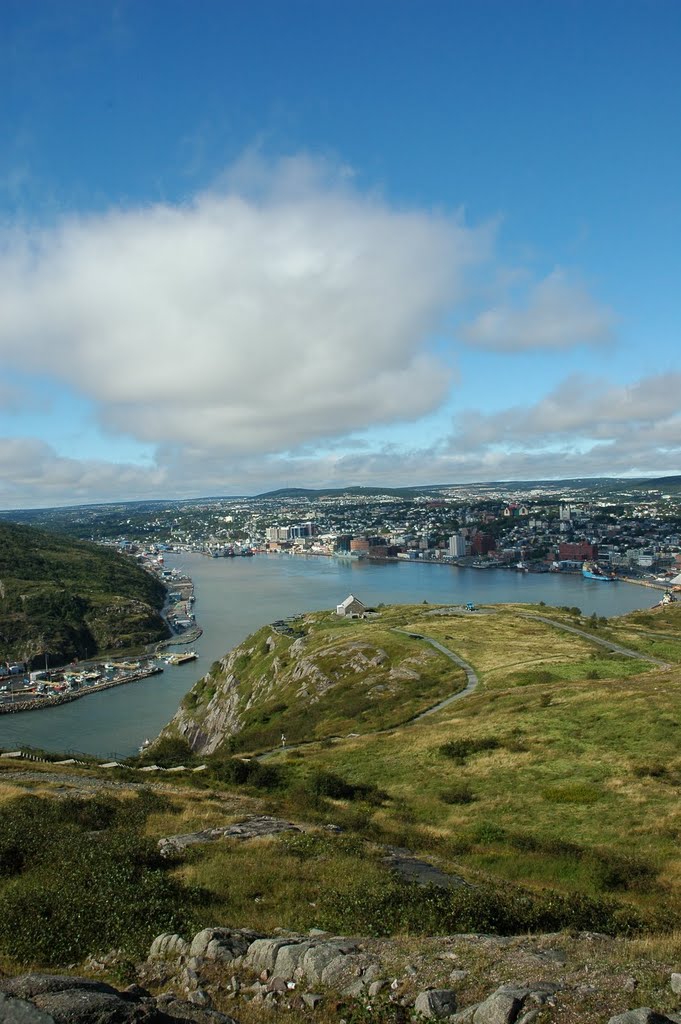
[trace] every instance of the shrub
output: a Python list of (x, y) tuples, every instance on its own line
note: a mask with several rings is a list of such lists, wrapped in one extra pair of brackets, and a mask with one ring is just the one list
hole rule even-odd
[(500, 887), (483, 883), (449, 889), (431, 886), (422, 886), (393, 877), (382, 885), (373, 887), (359, 886), (327, 891), (321, 895), (319, 906), (321, 923), (328, 929), (340, 933), (357, 933), (387, 935), (398, 933), (429, 934), (479, 933), (512, 934), (567, 929), (596, 930), (611, 934), (639, 932), (644, 928), (644, 917), (632, 907), (609, 900), (574, 893), (564, 894), (549, 890), (534, 892), (510, 885)]
[(194, 761), (192, 749), (185, 738), (177, 736), (162, 736), (156, 741), (140, 756), (140, 764), (157, 764), (163, 767), (174, 767)]
[(476, 798), (469, 785), (465, 783), (460, 783), (452, 785), (440, 793), (439, 797), (442, 802), (452, 805), (462, 805), (472, 803)]
[(140, 827), (150, 812), (169, 802), (145, 791), (134, 799), (118, 801), (106, 796), (60, 802), (31, 797), (10, 801), (0, 811), (0, 861), (7, 879), (0, 889), (0, 951), (20, 961), (57, 965), (80, 960), (87, 955), (115, 947), (140, 955), (153, 937), (161, 931), (188, 929), (195, 909), (203, 903), (203, 893), (188, 888), (169, 874), (170, 864), (161, 858), (154, 842), (141, 834)]
[(458, 762), (463, 764), (469, 756), (476, 753), (496, 749), (500, 746), (499, 740), (494, 737), (471, 739), (462, 738), (450, 741), (440, 746), (439, 750), (441, 754)]

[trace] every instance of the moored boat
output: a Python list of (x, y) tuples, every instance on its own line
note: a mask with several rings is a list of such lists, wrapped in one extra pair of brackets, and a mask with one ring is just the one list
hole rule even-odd
[(614, 574), (604, 572), (595, 562), (584, 562), (582, 568), (582, 574), (584, 578), (598, 581), (611, 582), (616, 580), (616, 576)]

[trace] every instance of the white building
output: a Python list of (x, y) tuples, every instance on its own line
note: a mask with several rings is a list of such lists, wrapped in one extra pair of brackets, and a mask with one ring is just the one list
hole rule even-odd
[(449, 540), (449, 555), (453, 557), (463, 557), (466, 553), (466, 539), (459, 533), (451, 536)]
[(338, 616), (343, 617), (355, 618), (364, 616), (366, 609), (362, 602), (351, 594), (340, 604), (336, 608), (336, 612)]

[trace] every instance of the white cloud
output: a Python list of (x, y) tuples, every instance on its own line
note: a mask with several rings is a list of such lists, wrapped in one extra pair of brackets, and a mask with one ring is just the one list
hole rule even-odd
[(574, 375), (566, 379), (554, 390), (534, 405), (526, 407), (516, 406), (487, 415), (468, 409), (458, 419), (452, 445), (458, 449), (478, 450), (488, 445), (497, 445), (533, 447), (583, 439), (613, 441), (626, 439), (634, 445), (640, 445), (644, 437), (648, 444), (670, 444), (675, 448), (681, 445), (681, 372), (672, 372), (644, 378), (631, 384), (617, 386), (588, 375)]
[[(448, 392), (450, 372), (428, 349), (429, 335), (463, 293), (466, 270), (487, 256), (491, 230), (467, 228), (459, 219), (394, 209), (379, 199), (350, 190), (344, 172), (335, 183), (308, 159), (283, 161), (274, 171), (250, 159), (221, 189), (200, 195), (183, 206), (160, 205), (63, 220), (54, 228), (16, 231), (0, 240), (0, 359), (16, 369), (52, 374), (94, 401), (101, 423), (145, 442), (183, 444), (234, 455), (283, 451), (313, 438), (333, 438), (362, 427), (418, 417), (438, 407)], [(246, 191), (246, 179), (258, 187)]]
[(571, 280), (565, 272), (556, 270), (530, 290), (524, 308), (504, 303), (481, 313), (461, 330), (462, 338), (473, 347), (500, 352), (514, 352), (533, 349), (562, 350), (582, 344), (600, 345), (611, 340), (615, 316), (613, 312), (595, 301), (580, 282)]

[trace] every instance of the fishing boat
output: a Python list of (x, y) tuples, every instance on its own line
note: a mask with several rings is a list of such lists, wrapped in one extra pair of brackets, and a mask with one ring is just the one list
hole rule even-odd
[(180, 665), (190, 661), (196, 660), (198, 656), (197, 652), (193, 651), (187, 651), (189, 652), (175, 653), (169, 655), (166, 659), (167, 664), (172, 665)]
[(611, 582), (616, 580), (616, 576), (611, 573), (607, 573), (600, 568), (595, 562), (584, 562), (582, 568), (582, 574), (584, 578), (598, 581)]

